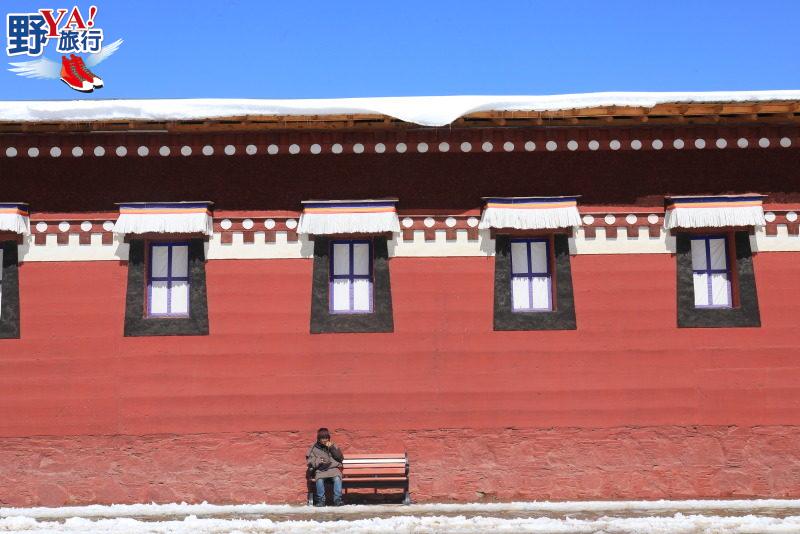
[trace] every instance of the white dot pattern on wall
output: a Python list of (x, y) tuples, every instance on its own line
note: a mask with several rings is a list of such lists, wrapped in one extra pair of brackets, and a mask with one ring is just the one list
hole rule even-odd
[(584, 215), (582, 219), (584, 224), (591, 225), (594, 221), (595, 220), (593, 216), (588, 214), (586, 215)]
[(504, 151), (508, 152), (512, 152), (513, 151), (515, 147), (514, 143), (508, 141), (504, 143), (503, 146)]
[(234, 155), (236, 152), (236, 147), (233, 145), (228, 144), (224, 148), (224, 153), (229, 156)]
[(482, 143), (482, 150), (485, 152), (491, 152), (493, 149), (493, 145), (491, 142), (485, 141), (487, 142)]
[(279, 150), (279, 146), (275, 144), (270, 144), (267, 148), (267, 153), (271, 155), (275, 155), (278, 154)]
[(289, 153), (293, 155), (299, 154), (300, 152), (300, 146), (297, 144), (291, 144), (289, 147)]
[(642, 143), (640, 140), (636, 139), (635, 139), (631, 141), (631, 148), (634, 150), (640, 150), (642, 147)]
[(124, 146), (118, 146), (115, 151), (116, 155), (119, 157), (123, 157), (127, 155), (127, 148)]
[(50, 150), (50, 156), (56, 158), (60, 157), (61, 155), (61, 149), (58, 147), (52, 147)]
[(460, 146), (461, 151), (463, 152), (467, 152), (471, 151), (471, 147), (472, 149), (471, 143), (467, 142), (462, 142)]
[(375, 154), (376, 153), (381, 154), (385, 152), (386, 151), (386, 147), (384, 143), (377, 143), (374, 147)]
[(446, 226), (447, 226), (451, 228), (455, 226), (456, 224), (456, 219), (452, 217), (447, 217), (445, 221)]
[(758, 140), (758, 143), (759, 147), (764, 148), (768, 148), (770, 145), (770, 141), (767, 137), (763, 137)]
[(84, 152), (82, 147), (76, 146), (77, 147), (73, 147), (72, 152), (73, 157), (82, 157)]
[(706, 145), (706, 143), (704, 139), (696, 139), (694, 142), (694, 146), (698, 149), (704, 149)]
[(48, 227), (47, 223), (43, 222), (38, 222), (35, 227), (38, 233), (43, 233), (47, 231)]
[(450, 147), (449, 143), (445, 142), (441, 142), (438, 147), (440, 152), (448, 152), (450, 148)]
[(267, 219), (264, 221), (264, 225), (266, 229), (270, 229), (274, 228), (276, 224), (274, 220), (272, 219)]
[(621, 148), (621, 144), (619, 140), (615, 139), (610, 141), (609, 146), (612, 150), (618, 150)]
[(96, 146), (93, 152), (96, 157), (101, 157), (105, 155), (105, 151), (104, 147), (100, 146)]
[(535, 142), (531, 141), (527, 141), (524, 145), (524, 149), (527, 151), (535, 151), (536, 147), (536, 146)]
[(798, 218), (798, 216), (796, 212), (787, 212), (786, 217), (787, 221), (791, 222), (795, 222)]
[(407, 145), (405, 143), (401, 142), (397, 143), (395, 147), (395, 151), (398, 153), (405, 153), (407, 149)]
[(647, 218), (649, 224), (654, 224), (658, 223), (659, 217), (655, 214), (649, 214)]
[[(322, 150), (322, 148), (320, 144), (315, 143), (310, 146), (310, 152), (313, 154), (320, 154)], [(354, 149), (355, 151), (355, 146)]]
[(547, 141), (545, 145), (546, 150), (550, 151), (554, 151), (558, 148), (558, 144), (554, 141), (550, 140), (552, 141)]
[(627, 224), (632, 225), (636, 223), (638, 219), (636, 215), (632, 214), (628, 214), (625, 219)]
[(570, 140), (567, 144), (567, 148), (571, 151), (574, 151), (578, 149), (579, 147), (578, 142), (574, 140)]
[(80, 226), (81, 230), (84, 232), (88, 232), (92, 229), (92, 225), (91, 222), (87, 221), (83, 221)]
[(39, 149), (35, 147), (30, 147), (27, 152), (28, 156), (34, 158), (39, 156)]
[(663, 147), (663, 141), (659, 139), (654, 139), (651, 144), (652, 148), (656, 150), (661, 150)]
[(296, 228), (298, 224), (296, 220), (294, 219), (288, 219), (286, 222), (286, 224), (287, 228), (291, 229), (295, 229)]
[(417, 144), (417, 151), (420, 153), (426, 153), (428, 150), (428, 144), (424, 142), (421, 142)]
[(608, 225), (614, 224), (616, 221), (616, 217), (612, 214), (607, 214), (604, 218), (605, 223)]
[(430, 217), (426, 217), (423, 222), (424, 225), (429, 228), (433, 227), (435, 223), (435, 221), (434, 219)]
[(747, 139), (745, 138), (739, 138), (737, 141), (737, 146), (740, 148), (744, 148), (748, 147), (749, 143)]
[(214, 154), (214, 148), (210, 145), (206, 145), (202, 147), (202, 154), (205, 156), (210, 156)]
[(722, 138), (718, 138), (715, 143), (716, 147), (720, 149), (723, 149), (727, 147), (727, 143), (726, 139)]
[(593, 151), (595, 151), (599, 149), (600, 145), (600, 143), (596, 140), (590, 140), (588, 144), (588, 148)]
[(682, 139), (678, 138), (673, 141), (673, 147), (676, 149), (683, 149), (685, 145), (684, 141)]
[(402, 224), (404, 228), (410, 228), (412, 225), (413, 227), (413, 220), (410, 218), (406, 217), (402, 219)]
[(102, 228), (106, 231), (112, 231), (114, 227), (114, 223), (110, 221), (107, 221), (103, 222)]
[(169, 156), (171, 152), (171, 151), (170, 147), (166, 146), (161, 146), (159, 149), (159, 154), (163, 157)]
[(357, 143), (353, 145), (353, 152), (357, 154), (361, 154), (364, 152), (365, 148), (363, 144), (361, 143)]
[(63, 221), (59, 223), (58, 228), (62, 233), (69, 231), (70, 227), (70, 225), (67, 221)]
[(790, 147), (792, 144), (791, 138), (787, 137), (782, 137), (779, 142), (780, 146), (784, 148)]
[(343, 151), (343, 147), (340, 143), (336, 143), (332, 145), (331, 149), (332, 153), (337, 154), (341, 154)]
[(137, 149), (137, 154), (141, 157), (145, 157), (149, 155), (149, 151), (148, 147), (144, 146), (139, 146)]
[(479, 219), (475, 217), (469, 217), (467, 220), (467, 225), (473, 228), (479, 225)]
[(765, 220), (768, 222), (774, 222), (776, 218), (776, 217), (775, 213), (771, 212), (766, 212), (764, 215)]
[(229, 230), (232, 226), (232, 222), (228, 219), (223, 219), (220, 223), (220, 227), (224, 230)]
[(180, 151), (181, 155), (186, 156), (190, 156), (192, 153), (192, 148), (189, 146), (184, 145), (186, 146), (181, 147)]
[(242, 222), (242, 227), (247, 230), (248, 230), (252, 229), (254, 225), (254, 221), (253, 220), (248, 218), (249, 219), (244, 219)]
[(18, 153), (16, 148), (14, 147), (8, 147), (5, 152), (7, 157), (16, 157)]
[(247, 155), (254, 155), (256, 154), (258, 150), (256, 145), (250, 144), (246, 146), (245, 151)]

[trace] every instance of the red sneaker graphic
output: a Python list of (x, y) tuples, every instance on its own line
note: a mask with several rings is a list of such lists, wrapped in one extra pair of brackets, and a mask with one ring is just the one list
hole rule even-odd
[(62, 56), (62, 66), (60, 75), (60, 79), (71, 88), (77, 91), (87, 93), (92, 92), (94, 88), (93, 84), (82, 77), (79, 73), (74, 63), (65, 56)]
[(73, 54), (70, 60), (75, 67), (79, 75), (84, 79), (92, 83), (94, 88), (102, 88), (104, 84), (103, 80), (87, 68), (82, 58)]

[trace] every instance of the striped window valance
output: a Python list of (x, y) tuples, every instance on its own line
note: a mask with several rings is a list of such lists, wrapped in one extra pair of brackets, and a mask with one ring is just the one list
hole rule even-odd
[(306, 201), (302, 202), (303, 208), (298, 228), (298, 233), (320, 235), (399, 232), (400, 228), (396, 207), (398, 199), (385, 199), (381, 200), (350, 200)]
[(740, 195), (694, 196), (671, 196), (666, 199), (667, 204), (664, 224), (667, 229), (680, 228), (709, 228), (755, 226), (762, 226), (766, 224), (763, 208), (763, 201), (764, 195), (748, 193)]
[(483, 229), (517, 229), (524, 230), (555, 229), (575, 227), (582, 225), (577, 206), (577, 196), (559, 196), (557, 197), (485, 197), (485, 206), (478, 228)]
[(166, 233), (193, 234), (199, 233), (211, 236), (213, 229), (211, 210), (213, 203), (206, 201), (192, 201), (190, 202), (142, 202), (120, 203), (119, 208), (120, 214), (114, 226), (114, 233), (123, 234)]
[(16, 202), (8, 202), (4, 203), (0, 203), (0, 231), (5, 232), (11, 232), (26, 235), (30, 233), (29, 210), (28, 204)]

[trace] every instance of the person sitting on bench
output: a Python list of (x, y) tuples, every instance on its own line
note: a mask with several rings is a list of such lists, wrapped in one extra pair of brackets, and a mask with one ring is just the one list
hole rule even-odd
[(316, 489), (316, 501), (314, 505), (318, 507), (324, 507), (326, 503), (325, 492), (325, 479), (333, 479), (333, 488), (334, 506), (343, 506), (342, 495), (342, 474), (341, 470), (343, 459), (343, 455), (340, 449), (332, 442), (329, 430), (323, 427), (317, 431), (317, 441), (312, 445), (307, 454), (307, 465), (312, 470)]

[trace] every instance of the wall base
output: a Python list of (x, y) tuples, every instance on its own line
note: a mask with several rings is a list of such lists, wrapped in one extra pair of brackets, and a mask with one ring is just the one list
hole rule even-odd
[[(411, 464), (411, 490), (414, 501), (472, 501), (790, 497), (800, 497), (800, 426), (733, 427), (729, 426), (661, 426), (632, 428), (475, 429), (402, 431), (378, 435), (360, 431), (334, 430), (334, 439), (346, 452), (408, 450)], [(295, 432), (175, 435), (0, 438), (0, 506), (48, 506), (147, 502), (300, 503), (305, 501), (304, 455), (313, 437)]]

